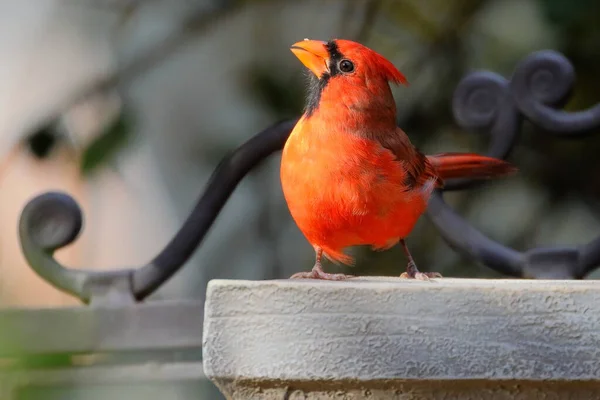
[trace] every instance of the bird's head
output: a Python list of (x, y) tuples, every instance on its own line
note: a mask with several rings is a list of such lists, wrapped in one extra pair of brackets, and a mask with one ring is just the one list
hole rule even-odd
[(377, 107), (386, 106), (395, 107), (388, 82), (396, 84), (407, 84), (406, 78), (392, 63), (376, 52), (356, 42), (339, 39), (330, 40), (329, 42), (305, 39), (292, 45), (291, 50), (296, 56), (312, 73), (312, 83), (309, 92), (306, 114), (312, 114), (323, 103), (333, 106), (343, 105), (355, 111), (366, 111)]

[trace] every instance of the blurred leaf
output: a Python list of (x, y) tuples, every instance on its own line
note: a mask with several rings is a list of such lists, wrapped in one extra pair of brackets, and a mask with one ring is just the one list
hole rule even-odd
[(361, 43), (367, 41), (373, 29), (378, 16), (381, 10), (383, 4), (382, 0), (369, 0), (365, 2), (364, 9), (364, 16), (358, 31), (356, 35), (356, 40)]
[(571, 25), (586, 15), (593, 7), (597, 6), (597, 0), (576, 0), (572, 1), (558, 0), (540, 0), (541, 6), (549, 21), (564, 26)]
[(402, 27), (402, 29), (413, 34), (423, 40), (427, 41), (431, 41), (435, 38), (439, 28), (430, 15), (423, 15), (417, 6), (411, 2), (407, 1), (389, 1), (384, 3), (381, 12), (397, 25)]
[(303, 108), (305, 95), (301, 80), (297, 80), (291, 81), (275, 74), (269, 69), (257, 67), (249, 71), (247, 75), (250, 78), (248, 82), (249, 90), (254, 96), (279, 117), (289, 117), (297, 115), (301, 113)]
[(124, 110), (118, 117), (107, 126), (103, 133), (98, 136), (85, 150), (82, 157), (80, 167), (83, 174), (90, 174), (109, 160), (127, 143), (131, 135), (133, 126), (133, 119), (131, 115)]
[(48, 156), (55, 146), (58, 140), (57, 134), (52, 125), (50, 124), (41, 127), (36, 131), (25, 139), (27, 145), (34, 156), (40, 159), (44, 159)]

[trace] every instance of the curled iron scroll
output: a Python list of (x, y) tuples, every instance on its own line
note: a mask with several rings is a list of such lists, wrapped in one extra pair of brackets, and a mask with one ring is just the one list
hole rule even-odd
[[(574, 67), (563, 55), (555, 51), (546, 50), (533, 53), (519, 63), (510, 81), (488, 72), (475, 72), (465, 77), (457, 87), (453, 102), (453, 112), (458, 124), (467, 129), (477, 129), (489, 132), (491, 137), (488, 154), (496, 157), (505, 158), (510, 154), (521, 128), (522, 119), (526, 118), (539, 127), (556, 136), (579, 137), (600, 126), (600, 104), (584, 111), (568, 112), (557, 108), (564, 104), (572, 90), (575, 82)], [(432, 196), (427, 214), (447, 243), (456, 250), (501, 273), (517, 277), (579, 279), (591, 272), (600, 264), (600, 237), (580, 247), (547, 248), (534, 248), (522, 253), (489, 239), (457, 214), (444, 200), (441, 192), (437, 192)], [(461, 187), (452, 183), (444, 190), (453, 190)]]
[(87, 303), (93, 298), (95, 286), (105, 287), (124, 279), (129, 281), (126, 286), (135, 300), (141, 300), (150, 294), (179, 270), (203, 240), (228, 198), (246, 173), (271, 154), (281, 149), (297, 120), (289, 120), (277, 123), (257, 134), (222, 160), (213, 173), (200, 199), (188, 218), (174, 237), (154, 259), (143, 267), (108, 271), (87, 271), (65, 268), (52, 256), (55, 251), (73, 242), (81, 231), (83, 220), (81, 211), (75, 200), (65, 193), (51, 192), (42, 194), (29, 201), (21, 215), (19, 223), (19, 232), (22, 250), (26, 259), (35, 272), (55, 287), (78, 298)]

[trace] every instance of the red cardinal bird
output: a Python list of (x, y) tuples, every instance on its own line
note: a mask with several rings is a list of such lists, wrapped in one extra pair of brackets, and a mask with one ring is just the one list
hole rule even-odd
[(323, 254), (332, 261), (352, 264), (353, 259), (342, 252), (344, 248), (357, 245), (368, 245), (377, 250), (384, 250), (400, 242), (408, 259), (407, 271), (400, 276), (425, 280), (431, 277), (442, 277), (437, 273), (420, 273), (403, 239), (409, 235), (418, 219), (425, 211), (432, 191), (443, 186), (444, 179), (461, 177), (468, 178), (489, 178), (506, 175), (515, 171), (514, 167), (504, 161), (476, 154), (450, 153), (426, 156), (413, 146), (408, 137), (396, 124), (396, 105), (388, 82), (407, 84), (405, 77), (384, 57), (359, 43), (338, 39), (326, 42), (306, 39), (291, 46), (291, 50), (313, 74), (304, 114), (294, 128), (283, 149), (280, 174), (283, 192), (291, 214), (299, 228), (315, 249), (316, 259), (312, 272), (299, 272), (291, 277), (332, 280), (344, 279), (351, 276), (323, 272), (321, 261)]

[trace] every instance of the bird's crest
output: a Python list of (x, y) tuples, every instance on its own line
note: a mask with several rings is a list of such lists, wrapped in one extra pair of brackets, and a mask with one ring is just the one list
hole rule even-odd
[(405, 76), (387, 59), (375, 51), (359, 43), (353, 41), (341, 39), (336, 39), (335, 41), (339, 47), (341, 52), (346, 55), (357, 58), (361, 58), (367, 61), (369, 65), (376, 67), (371, 70), (377, 71), (382, 74), (385, 79), (391, 83), (398, 84), (408, 85), (408, 82)]
[(402, 84), (404, 85), (408, 85), (408, 82), (406, 78), (392, 63), (382, 56), (374, 51), (368, 49), (372, 52), (371, 57), (373, 58), (373, 62), (377, 65), (388, 81), (398, 85)]

